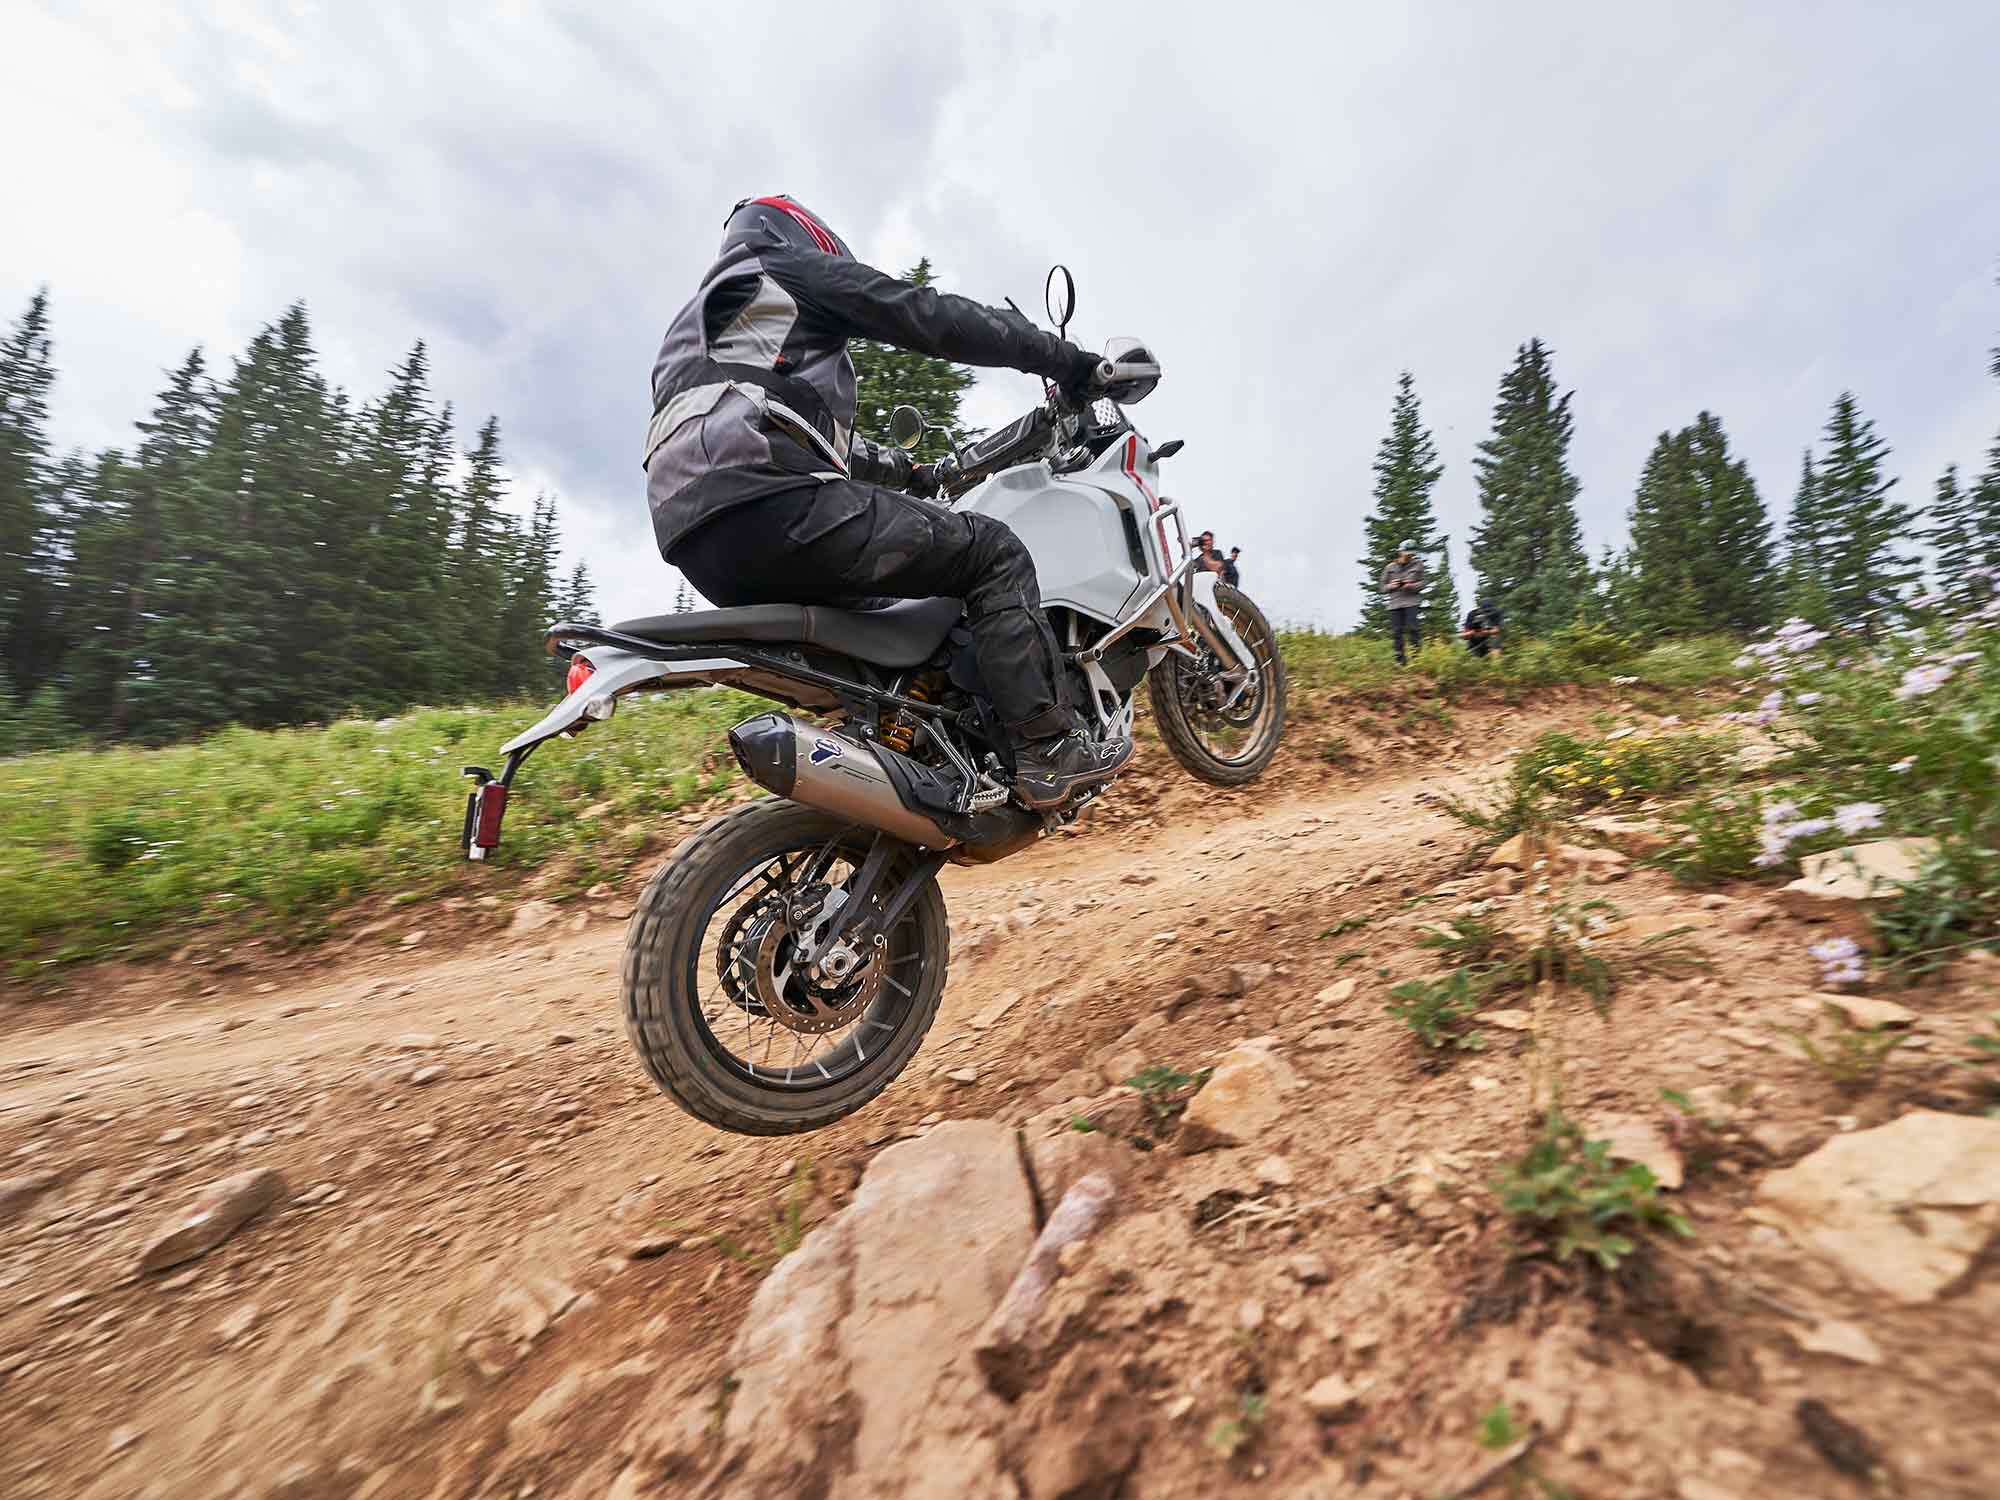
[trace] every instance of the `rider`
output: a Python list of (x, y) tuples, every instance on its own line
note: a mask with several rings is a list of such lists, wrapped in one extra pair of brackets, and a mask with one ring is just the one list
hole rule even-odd
[(1006, 523), (899, 493), (936, 494), (935, 468), (852, 433), (857, 391), (847, 340), (860, 336), (949, 361), (1016, 368), (1052, 381), (1075, 403), (1091, 396), (1099, 359), (1010, 312), (893, 278), (856, 260), (843, 241), (802, 205), (783, 195), (741, 200), (726, 219), (719, 257), (667, 332), (652, 374), (653, 414), (644, 450), (649, 502), (661, 553), (717, 605), (790, 603), (864, 607), (881, 597), (964, 599), (981, 678), (1012, 742), (1016, 794), (1030, 807), (1052, 807), (1117, 773), (1133, 752), (1129, 737), (1094, 741), (1065, 703), (1055, 638), (1041, 610), (1033, 559)]

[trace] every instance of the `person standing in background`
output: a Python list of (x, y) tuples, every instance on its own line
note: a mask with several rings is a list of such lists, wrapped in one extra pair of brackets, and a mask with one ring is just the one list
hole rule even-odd
[(1395, 654), (1398, 665), (1407, 664), (1406, 644), (1412, 649), (1420, 644), (1420, 609), (1427, 580), (1424, 567), (1413, 551), (1411, 541), (1399, 542), (1397, 556), (1384, 568), (1381, 581), (1391, 626)]
[(1501, 611), (1488, 600), (1482, 597), (1466, 616), (1461, 633), (1471, 654), (1483, 657), (1497, 651), (1502, 619)]
[(1224, 572), (1224, 560), (1215, 545), (1215, 536), (1213, 532), (1205, 530), (1195, 538), (1195, 548), (1201, 567), (1208, 571), (1220, 574)]
[(1222, 565), (1223, 580), (1231, 586), (1240, 588), (1240, 574), (1237, 560), (1241, 551), (1240, 547), (1232, 547)]

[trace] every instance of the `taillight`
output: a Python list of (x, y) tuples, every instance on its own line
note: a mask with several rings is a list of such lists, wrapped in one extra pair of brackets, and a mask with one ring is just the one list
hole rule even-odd
[(566, 684), (566, 693), (573, 694), (581, 688), (594, 673), (594, 665), (580, 652), (573, 656), (567, 673)]

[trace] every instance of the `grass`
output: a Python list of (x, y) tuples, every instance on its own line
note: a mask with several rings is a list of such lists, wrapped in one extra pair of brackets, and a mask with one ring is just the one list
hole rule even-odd
[(1212, 1070), (1204, 1067), (1193, 1073), (1184, 1072), (1170, 1065), (1155, 1064), (1144, 1067), (1124, 1083), (1140, 1094), (1155, 1122), (1163, 1122), (1178, 1115), (1194, 1092), (1209, 1076)]
[(1227, 1461), (1254, 1443), (1266, 1415), (1266, 1398), (1260, 1393), (1246, 1391), (1239, 1393), (1235, 1415), (1219, 1418), (1211, 1427), (1205, 1440), (1210, 1449)]
[[(1503, 1399), (1481, 1415), (1478, 1436), (1480, 1446), (1491, 1453), (1502, 1454), (1528, 1443), (1535, 1430), (1522, 1425)], [(1545, 1475), (1529, 1453), (1524, 1452), (1518, 1463), (1511, 1465), (1499, 1478), (1511, 1500), (1537, 1495), (1542, 1500), (1573, 1500), (1573, 1492)]]
[(1791, 1040), (1800, 1055), (1841, 1092), (1850, 1096), (1864, 1094), (1877, 1085), (1892, 1053), (1911, 1039), (1910, 1034), (1881, 1027), (1865, 1028), (1852, 1025), (1835, 1005), (1822, 1006), (1823, 1031), (1787, 1026), (1776, 1028)]
[[(737, 694), (707, 691), (626, 700), (616, 720), (538, 749), (515, 785), (502, 848), (482, 867), (463, 866), (457, 848), (466, 785), (457, 774), (463, 763), (497, 764), (496, 746), (540, 715), (546, 702), (412, 711), (379, 727), (367, 720), (268, 732), (234, 729), (169, 749), (75, 749), (0, 758), (0, 966), (25, 980), (80, 960), (147, 957), (177, 948), (201, 930), (248, 931), (288, 944), (333, 934), (339, 913), (366, 899), (414, 902), (445, 892), (500, 890), (522, 871), (556, 869), (556, 897), (624, 872), (649, 839), (648, 820), (741, 785), (721, 738), (727, 727), (762, 705)], [(1314, 693), (1383, 700), (1384, 710), (1429, 737), (1451, 734), (1451, 712), (1438, 700), (1488, 691), (1504, 697), (1540, 683), (1628, 675), (1667, 688), (1710, 681), (1736, 648), (1724, 641), (1675, 642), (1643, 650), (1604, 632), (1572, 631), (1482, 660), (1445, 641), (1426, 646), (1407, 674), (1396, 667), (1387, 642), (1292, 629), (1280, 637), (1301, 709)], [(1348, 749), (1337, 733), (1318, 747), (1333, 760)], [(611, 805), (593, 819), (579, 815), (602, 801)]]
[[(331, 914), (365, 896), (420, 899), (453, 886), (481, 887), (568, 855), (576, 890), (624, 869), (647, 835), (635, 824), (707, 797), (738, 780), (722, 732), (749, 712), (750, 699), (719, 691), (626, 700), (614, 721), (540, 748), (516, 781), (501, 848), (484, 868), (464, 865), (458, 848), (467, 784), (457, 775), (463, 763), (497, 764), (496, 747), (538, 717), (546, 704), (416, 711), (379, 726), (366, 720), (270, 733), (231, 729), (199, 742), (163, 749), (75, 750), (0, 761), (0, 958), (18, 979), (69, 960), (157, 954), (207, 925), (254, 917), (260, 930), (295, 942), (326, 934)], [(600, 802), (611, 805), (593, 819), (579, 815)]]

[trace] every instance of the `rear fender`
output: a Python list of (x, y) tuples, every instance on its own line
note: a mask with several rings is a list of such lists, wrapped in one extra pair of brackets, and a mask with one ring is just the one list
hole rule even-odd
[(510, 756), (577, 728), (586, 722), (610, 719), (614, 712), (617, 697), (643, 687), (664, 690), (707, 686), (730, 673), (745, 670), (741, 662), (721, 657), (699, 660), (663, 661), (612, 647), (591, 646), (582, 651), (594, 668), (592, 675), (533, 726), (502, 746), (502, 754)]

